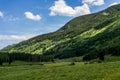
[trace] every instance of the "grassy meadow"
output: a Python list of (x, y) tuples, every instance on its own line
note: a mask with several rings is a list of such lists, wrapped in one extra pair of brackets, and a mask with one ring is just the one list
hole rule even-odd
[[(26, 62), (16, 61), (9, 65), (6, 63), (5, 62), (3, 66), (0, 66), (0, 80), (120, 80), (120, 57), (107, 57), (105, 62), (99, 63), (96, 62), (92, 63), (79, 62), (75, 62), (75, 65), (71, 65), (71, 62), (69, 60), (65, 60), (60, 62), (61, 61), (58, 61), (54, 63), (50, 62), (46, 63), (42, 63), (38, 62), (37, 63), (33, 62)], [(79, 58), (74, 58), (74, 60), (77, 59)]]

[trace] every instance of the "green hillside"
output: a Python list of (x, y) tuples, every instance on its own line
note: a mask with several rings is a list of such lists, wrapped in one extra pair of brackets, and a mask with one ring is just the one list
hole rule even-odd
[(11, 53), (14, 52), (18, 52), (35, 54), (52, 55), (56, 58), (65, 58), (77, 56), (84, 56), (84, 58), (82, 59), (88, 60), (92, 59), (97, 58), (99, 54), (106, 53), (104, 54), (120, 55), (120, 51), (119, 53), (120, 47), (120, 4), (118, 5), (117, 5), (110, 7), (107, 9), (97, 13), (81, 16), (78, 17), (73, 19), (63, 26), (63, 27), (56, 31), (51, 33), (47, 34), (40, 35), (25, 41), (23, 41), (18, 44), (13, 45), (5, 47), (0, 51), (6, 51)]

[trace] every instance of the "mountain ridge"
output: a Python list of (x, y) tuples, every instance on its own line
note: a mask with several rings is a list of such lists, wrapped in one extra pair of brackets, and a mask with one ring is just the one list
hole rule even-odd
[[(66, 24), (58, 30), (54, 32), (37, 36), (25, 41), (23, 41), (18, 44), (13, 45), (3, 48), (2, 51), (7, 51), (12, 53), (13, 52), (21, 52), (35, 54), (53, 55), (57, 58), (63, 58), (77, 56), (84, 55), (88, 55), (92, 53), (92, 52), (95, 54), (101, 52), (98, 52), (99, 50), (101, 51), (107, 48), (104, 46), (109, 45), (110, 47), (110, 42), (112, 43), (113, 37), (110, 39), (112, 40), (107, 41), (106, 40), (106, 45), (100, 45), (101, 43), (104, 38), (103, 36), (107, 36), (109, 34), (110, 34), (112, 35), (110, 36), (114, 36), (110, 33), (112, 33), (112, 30), (115, 35), (118, 36), (113, 38), (118, 38), (116, 39), (118, 42), (119, 38), (119, 32), (117, 32), (114, 28), (118, 29), (119, 31), (120, 19), (120, 4), (118, 4), (110, 7), (102, 11), (95, 13), (87, 15), (77, 17), (71, 20)], [(102, 46), (105, 48), (100, 50), (100, 47), (101, 46)], [(116, 45), (119, 47), (116, 43), (112, 45)], [(100, 38), (102, 40), (97, 40), (98, 37), (98, 39)], [(106, 30), (111, 30), (111, 32), (110, 32)], [(107, 40), (110, 38), (105, 38)], [(98, 51), (97, 50), (96, 52), (97, 48), (99, 48)], [(116, 33), (114, 32), (115, 30), (116, 32)], [(95, 44), (93, 42), (94, 40)], [(108, 45), (107, 42), (109, 43)], [(90, 47), (92, 46), (93, 48)], [(89, 46), (86, 46), (87, 45)], [(83, 47), (85, 48), (82, 48)]]

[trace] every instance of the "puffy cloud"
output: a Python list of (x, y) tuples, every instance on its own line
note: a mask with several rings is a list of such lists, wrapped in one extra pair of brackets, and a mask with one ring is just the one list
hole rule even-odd
[(109, 5), (110, 6), (111, 6), (119, 4), (118, 2), (115, 2)]
[(41, 16), (39, 15), (34, 15), (34, 14), (30, 12), (26, 12), (24, 13), (26, 17), (26, 18), (36, 21), (37, 21), (41, 20)]
[(96, 6), (100, 6), (104, 4), (104, 0), (83, 0), (82, 3), (86, 4), (84, 3)]
[(82, 15), (89, 14), (91, 13), (88, 5), (86, 4), (81, 5), (83, 6), (77, 6), (73, 8), (71, 6), (67, 5), (65, 1), (63, 0), (57, 0), (59, 1), (55, 1), (53, 7), (52, 5), (49, 9), (51, 10), (50, 15), (51, 16), (61, 15), (62, 16), (78, 16)]
[(3, 17), (3, 12), (0, 11), (0, 17)]

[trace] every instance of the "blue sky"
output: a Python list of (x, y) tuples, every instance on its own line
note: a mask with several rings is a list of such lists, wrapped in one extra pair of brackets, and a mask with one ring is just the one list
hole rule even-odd
[(87, 14), (91, 14), (92, 13), (97, 12), (106, 8), (110, 6), (110, 5), (114, 5), (120, 3), (120, 1), (118, 0), (0, 0), (0, 49), (8, 45), (14, 44), (19, 42), (30, 38), (34, 36), (47, 33), (52, 32), (60, 28), (61, 27), (70, 20), (74, 18), (75, 17)]

